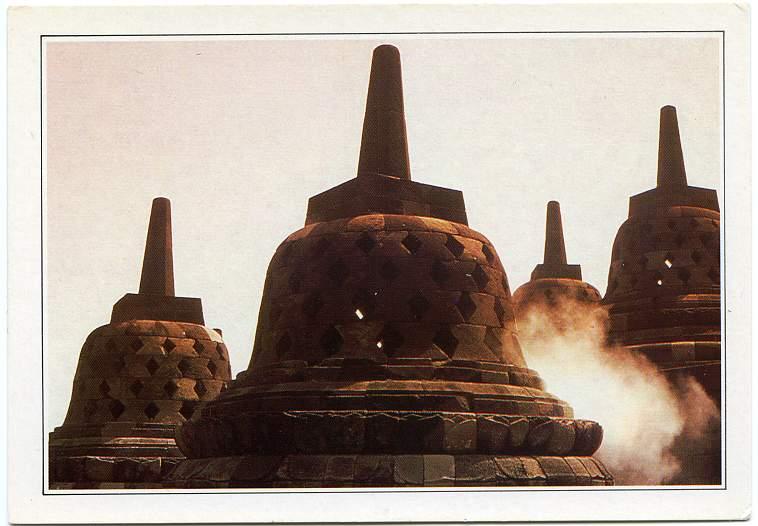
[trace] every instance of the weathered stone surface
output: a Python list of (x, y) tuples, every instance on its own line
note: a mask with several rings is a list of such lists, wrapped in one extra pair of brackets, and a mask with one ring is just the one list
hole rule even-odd
[(167, 199), (157, 198), (153, 203), (139, 294), (128, 294), (115, 305), (110, 324), (95, 329), (88, 337), (81, 350), (68, 411), (64, 423), (50, 434), (50, 484), (69, 482), (93, 485), (103, 483), (127, 484), (159, 481), (165, 469), (161, 460), (183, 456), (174, 440), (175, 426), (191, 418), (201, 401), (214, 399), (232, 381), (228, 353), (218, 332), (203, 326), (202, 307), (199, 298), (175, 298), (171, 249), (170, 205)]
[[(270, 479), (253, 483), (271, 487), (372, 485), (393, 486), (563, 483), (565, 479), (546, 472), (534, 458), (521, 457), (522, 477), (512, 465), (507, 477), (494, 459), (518, 454), (570, 455), (576, 439), (569, 405), (546, 392), (537, 372), (528, 368), (519, 342), (508, 280), (496, 251), (487, 238), (468, 227), (462, 193), (411, 181), (405, 134), (399, 56), (395, 47), (381, 46), (375, 50), (357, 178), (310, 198), (304, 228), (287, 237), (274, 254), (266, 278), (250, 364), (225, 391), (201, 406), (193, 418), (181, 424), (178, 442), (191, 460), (213, 466), (214, 459), (285, 455)], [(186, 478), (179, 469), (172, 480), (181, 485), (201, 480), (237, 485), (240, 481), (200, 475)], [(529, 436), (545, 422), (545, 438)], [(356, 455), (349, 479), (351, 456)]]

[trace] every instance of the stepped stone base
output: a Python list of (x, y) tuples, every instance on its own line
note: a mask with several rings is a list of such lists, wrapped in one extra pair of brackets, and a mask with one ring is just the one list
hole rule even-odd
[(50, 489), (76, 489), (157, 488), (170, 487), (162, 484), (162, 478), (184, 459), (180, 457), (170, 458), (166, 457), (74, 456), (66, 456), (50, 460)]
[(169, 473), (164, 481), (164, 487), (192, 488), (339, 487), (483, 486), (562, 486), (613, 485), (613, 478), (599, 461), (589, 457), (467, 455), (295, 455), (277, 456), (257, 455), (185, 460)]

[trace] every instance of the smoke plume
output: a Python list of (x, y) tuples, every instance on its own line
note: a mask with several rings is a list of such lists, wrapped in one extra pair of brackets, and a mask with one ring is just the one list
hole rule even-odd
[(691, 378), (681, 379), (671, 382), (644, 357), (619, 347), (608, 347), (605, 342), (607, 311), (600, 306), (564, 299), (559, 305), (533, 306), (528, 312), (520, 313), (519, 332), (529, 367), (538, 371), (546, 383), (547, 390), (573, 406), (576, 417), (598, 421), (604, 428), (603, 444), (596, 454), (614, 476), (617, 484), (644, 485), (672, 483), (680, 470), (680, 463), (671, 450), (677, 440), (697, 441), (718, 415), (718, 409), (699, 384)]

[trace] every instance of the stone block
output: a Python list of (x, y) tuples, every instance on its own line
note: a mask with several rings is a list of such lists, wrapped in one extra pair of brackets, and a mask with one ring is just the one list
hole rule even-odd
[(455, 485), (492, 485), (500, 479), (500, 472), (492, 457), (481, 455), (463, 455), (455, 457)]
[(445, 419), (443, 443), (443, 449), (447, 452), (463, 453), (475, 451), (476, 447), (477, 433), (477, 424), (475, 415), (468, 416), (452, 415)]
[(576, 484), (576, 476), (574, 472), (563, 458), (557, 457), (540, 456), (535, 457), (547, 477), (548, 484), (553, 485), (572, 485)]
[(421, 455), (400, 455), (395, 457), (394, 468), (394, 483), (402, 485), (423, 485), (424, 481), (424, 457)]
[(354, 471), (354, 475), (355, 481), (359, 483), (363, 482), (371, 484), (384, 485), (393, 483), (394, 478), (394, 466), (393, 457), (386, 455), (359, 455), (356, 459)]
[(509, 426), (506, 418), (492, 415), (481, 415), (477, 417), (477, 451), (484, 453), (492, 453), (494, 454), (506, 452), (509, 448)]
[(327, 463), (324, 481), (328, 483), (344, 481), (352, 481), (353, 477), (356, 458), (354, 455), (336, 455), (330, 457)]
[(450, 486), (455, 484), (455, 464), (454, 457), (450, 455), (423, 455), (424, 469), (424, 486)]

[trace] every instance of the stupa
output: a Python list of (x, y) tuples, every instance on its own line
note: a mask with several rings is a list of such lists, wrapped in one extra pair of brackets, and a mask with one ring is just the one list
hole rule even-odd
[(94, 330), (87, 338), (82, 348), (74, 380), (70, 405), (64, 423), (49, 435), (49, 477), (51, 488), (128, 488), (160, 486), (161, 477), (183, 456), (175, 444), (174, 427), (189, 418), (201, 402), (214, 398), (226, 387), (231, 378), (228, 353), (219, 330), (205, 327), (201, 299), (175, 296), (174, 289), (170, 203), (168, 199), (158, 198), (153, 201), (138, 295), (128, 293), (114, 305), (110, 323)]
[(600, 294), (596, 288), (582, 280), (581, 266), (577, 264), (567, 264), (560, 205), (557, 201), (550, 201), (547, 206), (546, 223), (546, 232), (543, 263), (537, 265), (531, 275), (531, 279), (514, 292), (513, 299), (518, 319), (527, 315), (532, 308), (554, 313), (556, 309), (571, 308), (572, 304), (598, 304), (601, 300)]
[[(720, 292), (720, 214), (716, 190), (688, 186), (675, 107), (665, 106), (660, 111), (657, 188), (630, 197), (629, 217), (620, 227), (613, 245), (607, 292), (602, 302), (610, 309), (610, 342), (643, 354), (671, 378), (694, 377), (711, 398), (720, 406), (721, 331)], [(680, 455), (686, 464), (681, 483), (717, 483), (720, 479), (720, 429), (711, 429), (712, 443), (699, 452), (692, 444), (681, 444)]]
[(278, 247), (268, 269), (250, 364), (216, 400), (208, 403), (178, 429), (177, 442), (188, 458), (168, 475), (169, 483), (182, 487), (277, 487), (488, 485), (612, 485), (612, 477), (592, 455), (602, 441), (602, 429), (597, 423), (573, 419), (571, 406), (544, 391), (538, 374), (527, 367), (517, 338), (508, 281), (495, 249), (485, 237), (468, 227), (462, 192), (413, 182), (410, 178), (399, 52), (394, 46), (384, 45), (374, 49), (357, 177), (310, 199), (304, 228), (292, 234)]

